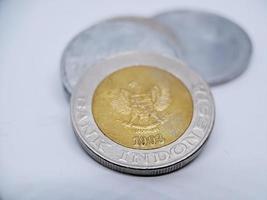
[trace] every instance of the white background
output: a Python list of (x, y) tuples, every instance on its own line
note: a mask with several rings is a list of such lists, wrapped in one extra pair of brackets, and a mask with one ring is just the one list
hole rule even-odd
[[(202, 1), (194, 0), (93, 0), (63, 0), (23, 1), (1, 0), (0, 5), (0, 200), (63, 199), (117, 199), (236, 199), (267, 199), (267, 59), (267, 1), (261, 0), (223, 0), (219, 1), (209, 0)], [(212, 88), (216, 103), (217, 113), (215, 127), (210, 139), (199, 157), (189, 165), (178, 171), (167, 175), (155, 177), (139, 177), (121, 174), (103, 167), (90, 158), (81, 148), (72, 131), (69, 112), (69, 103), (63, 91), (60, 78), (59, 63), (62, 52), (67, 42), (78, 32), (100, 20), (117, 15), (140, 15), (149, 16), (161, 11), (177, 8), (190, 8), (201, 9), (221, 14), (235, 21), (245, 28), (251, 37), (254, 47), (253, 57), (249, 69), (239, 78), (226, 84)]]

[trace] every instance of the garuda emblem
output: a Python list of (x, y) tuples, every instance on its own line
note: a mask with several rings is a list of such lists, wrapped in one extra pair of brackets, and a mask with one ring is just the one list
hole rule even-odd
[(170, 95), (169, 88), (165, 86), (166, 87), (161, 87), (156, 85), (149, 89), (145, 92), (140, 92), (141, 86), (135, 82), (131, 82), (128, 86), (130, 87), (126, 89), (120, 89), (112, 99), (111, 104), (113, 110), (123, 115), (129, 116), (129, 120), (123, 122), (123, 126), (124, 125), (131, 128), (144, 129), (151, 129), (165, 122), (164, 116), (160, 115), (159, 113), (167, 108), (170, 104)]

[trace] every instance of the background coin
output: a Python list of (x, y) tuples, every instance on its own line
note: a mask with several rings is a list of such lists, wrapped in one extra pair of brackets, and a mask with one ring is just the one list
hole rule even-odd
[(157, 175), (167, 173), (176, 170), (190, 162), (197, 156), (211, 132), (215, 116), (215, 109), (213, 99), (208, 86), (198, 75), (178, 60), (173, 59), (157, 54), (133, 52), (111, 57), (89, 68), (76, 86), (71, 98), (71, 115), (74, 131), (82, 146), (92, 158), (109, 168), (122, 172), (139, 175)]
[(61, 71), (63, 83), (67, 91), (71, 93), (73, 88), (76, 84), (81, 76), (89, 66), (91, 66), (101, 60), (116, 54), (129, 51), (153, 52), (174, 57), (180, 57), (179, 49), (174, 36), (158, 23), (150, 19), (135, 17), (122, 17), (118, 18), (115, 18), (101, 22), (91, 27), (77, 35), (67, 46), (63, 54), (61, 64)]
[(183, 48), (183, 58), (188, 64), (188, 65), (201, 74), (210, 85), (215, 85), (226, 82), (238, 76), (247, 68), (252, 52), (252, 45), (249, 37), (243, 29), (235, 23), (223, 17), (210, 13), (191, 10), (178, 10), (159, 14), (154, 18), (158, 21), (169, 27), (179, 39)]

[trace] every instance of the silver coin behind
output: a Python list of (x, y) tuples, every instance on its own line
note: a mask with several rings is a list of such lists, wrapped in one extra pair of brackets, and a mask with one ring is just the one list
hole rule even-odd
[(101, 60), (113, 55), (124, 52), (130, 51), (149, 52), (153, 52), (174, 57), (180, 57), (180, 50), (174, 38), (175, 37), (171, 32), (167, 32), (160, 24), (150, 19), (138, 17), (121, 17), (119, 18), (115, 18), (101, 22), (83, 31), (72, 39), (65, 49), (61, 61), (61, 75), (64, 86), (68, 93), (72, 94), (72, 90), (86, 69)]
[(203, 76), (206, 81), (211, 85), (215, 85), (227, 82), (240, 75), (248, 66), (252, 52), (252, 44), (250, 39), (246, 32), (239, 26), (233, 22), (223, 17), (210, 13), (191, 10), (178, 10), (164, 13), (162, 13), (154, 17), (158, 21), (164, 24), (174, 32), (181, 42), (183, 58), (188, 64), (191, 67)]
[[(88, 69), (77, 85), (71, 99), (71, 117), (74, 131), (82, 146), (93, 159), (107, 167), (124, 173), (128, 173), (138, 175), (158, 175), (171, 172), (182, 167), (194, 159), (198, 154), (211, 133), (213, 127), (215, 115), (215, 108), (213, 99), (208, 86), (204, 80), (178, 60), (172, 59), (157, 54), (133, 52), (115, 56), (105, 60)], [(182, 81), (192, 96), (193, 108), (192, 120), (182, 136), (173, 142), (165, 146), (159, 148), (146, 150), (129, 148), (121, 145), (113, 141), (102, 132), (96, 123), (93, 115), (92, 106), (93, 95), (100, 82), (109, 75), (114, 72), (129, 66), (139, 66), (137, 65), (152, 66), (167, 71)]]

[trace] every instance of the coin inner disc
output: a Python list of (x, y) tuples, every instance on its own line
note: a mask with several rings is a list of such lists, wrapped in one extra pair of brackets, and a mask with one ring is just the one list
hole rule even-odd
[(176, 77), (170, 73), (161, 69), (149, 66), (130, 66), (114, 72), (101, 81), (94, 93), (92, 104), (92, 109), (94, 120), (101, 131), (109, 138), (115, 142), (126, 147), (136, 149), (153, 149), (162, 147), (171, 143), (178, 139), (186, 130), (191, 122), (193, 114), (193, 103), (191, 94), (184, 84)]

